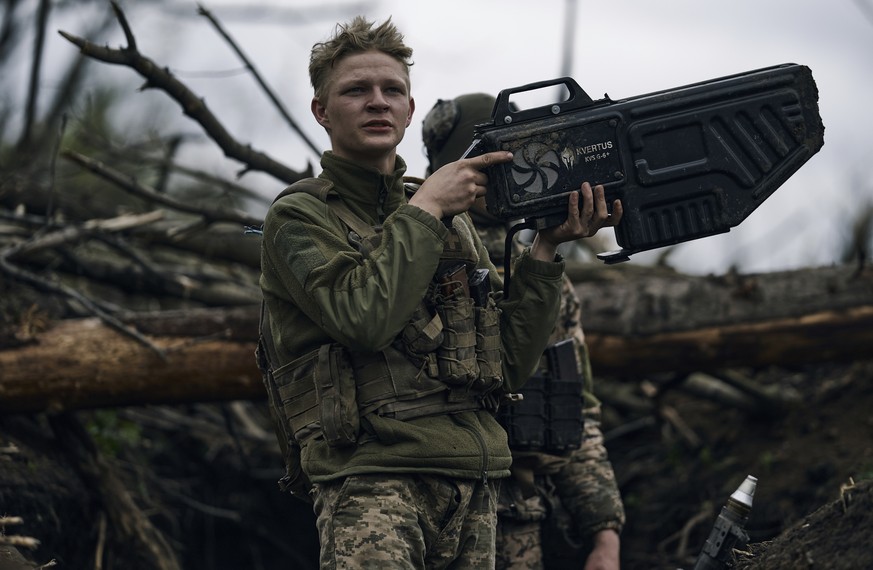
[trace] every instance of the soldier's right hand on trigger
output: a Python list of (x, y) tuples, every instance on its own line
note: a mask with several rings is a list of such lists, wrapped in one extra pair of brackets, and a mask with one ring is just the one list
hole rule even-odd
[(512, 153), (505, 151), (495, 151), (467, 159), (463, 159), (447, 164), (429, 176), (411, 199), (409, 203), (423, 209), (439, 219), (467, 211), (473, 204), (477, 198), (484, 196), (487, 190), (488, 177), (482, 170), (492, 165), (508, 162), (512, 159)]

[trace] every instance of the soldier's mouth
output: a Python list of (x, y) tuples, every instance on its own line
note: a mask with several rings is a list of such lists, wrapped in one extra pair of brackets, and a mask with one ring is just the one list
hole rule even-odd
[(371, 121), (363, 125), (363, 128), (367, 130), (374, 130), (378, 131), (389, 130), (393, 128), (392, 123), (385, 121)]

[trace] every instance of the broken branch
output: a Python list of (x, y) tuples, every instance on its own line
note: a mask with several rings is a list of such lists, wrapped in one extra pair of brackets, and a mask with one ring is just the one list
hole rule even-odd
[(265, 172), (288, 184), (312, 175), (311, 166), (304, 172), (297, 172), (261, 152), (253, 150), (250, 145), (244, 145), (235, 139), (209, 109), (204, 100), (196, 95), (184, 84), (173, 76), (168, 69), (160, 67), (152, 60), (144, 56), (137, 50), (134, 37), (120, 8), (113, 2), (113, 8), (126, 35), (128, 44), (127, 48), (115, 49), (97, 45), (87, 40), (60, 30), (59, 34), (79, 48), (82, 54), (105, 63), (120, 65), (132, 68), (147, 80), (143, 88), (156, 88), (164, 91), (182, 107), (183, 113), (197, 122), (218, 145), (228, 157), (239, 161), (246, 165), (245, 171), (254, 170)]

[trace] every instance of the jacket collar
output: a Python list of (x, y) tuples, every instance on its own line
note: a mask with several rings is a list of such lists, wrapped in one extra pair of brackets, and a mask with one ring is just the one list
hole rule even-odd
[(377, 224), (381, 224), (387, 215), (391, 213), (406, 201), (403, 183), (403, 176), (406, 170), (406, 164), (400, 156), (396, 157), (394, 173), (384, 175), (373, 167), (365, 166), (338, 156), (328, 150), (321, 157), (322, 173), (318, 176), (333, 182), (334, 188), (348, 206), (359, 215)]

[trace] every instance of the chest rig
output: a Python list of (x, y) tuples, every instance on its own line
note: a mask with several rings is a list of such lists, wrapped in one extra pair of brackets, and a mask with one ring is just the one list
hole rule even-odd
[[(500, 311), (496, 303), (499, 293), (488, 292), (487, 270), (475, 270), (478, 256), (469, 224), (457, 217), (447, 228), (449, 232), (436, 274), (421, 302), (391, 346), (380, 352), (358, 352), (336, 343), (327, 344), (291, 362), (274, 368), (278, 363), (270, 329), (268, 311), (262, 311), (258, 354), (260, 365), (271, 373), (264, 376), (276, 421), (285, 427), (284, 434), (291, 446), (311, 436), (322, 436), (329, 445), (339, 447), (365, 442), (367, 438), (365, 418), (370, 414), (404, 420), (433, 415), (479, 410), (496, 411), (496, 390), (503, 384), (499, 329)], [(295, 192), (305, 192), (322, 200), (348, 229), (348, 242), (366, 257), (381, 244), (382, 228), (367, 223), (351, 211), (337, 195), (327, 193), (333, 184), (323, 179), (307, 179), (290, 186), (279, 197)]]

